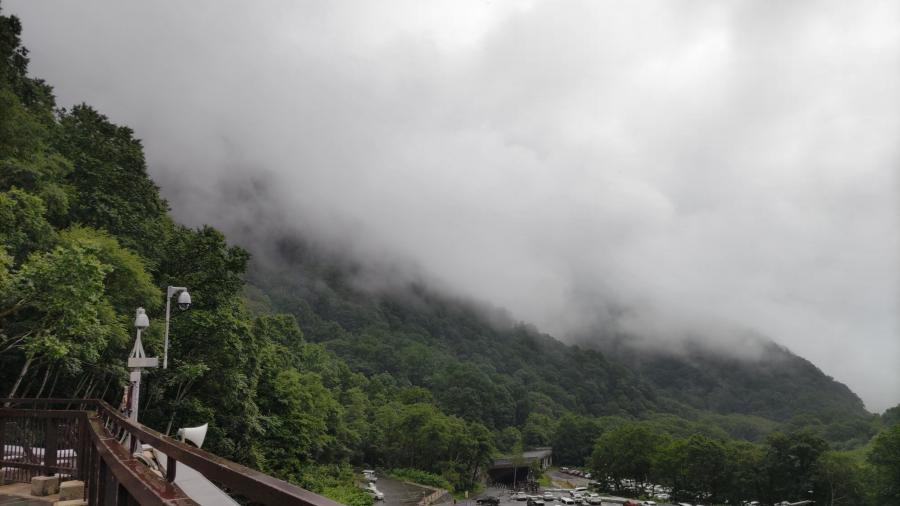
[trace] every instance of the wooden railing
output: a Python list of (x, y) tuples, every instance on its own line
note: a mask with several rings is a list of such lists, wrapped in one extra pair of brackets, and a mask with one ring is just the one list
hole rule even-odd
[[(0, 469), (9, 481), (29, 481), (32, 476), (58, 473), (64, 477), (83, 480), (85, 484), (85, 498), (90, 505), (140, 504), (145, 505), (196, 505), (177, 485), (178, 462), (187, 465), (224, 490), (258, 504), (293, 506), (340, 506), (336, 502), (291, 484), (185, 444), (128, 419), (101, 399), (0, 399), (0, 449)], [(133, 457), (139, 443), (149, 444), (167, 457), (166, 476), (162, 479), (148, 467)]]

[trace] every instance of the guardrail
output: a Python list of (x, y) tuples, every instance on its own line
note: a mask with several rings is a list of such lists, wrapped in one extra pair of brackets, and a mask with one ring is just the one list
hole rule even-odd
[[(0, 399), (0, 450), (0, 469), (13, 469), (12, 481), (28, 481), (33, 475), (59, 473), (63, 476), (84, 480), (87, 502), (92, 505), (134, 504), (151, 505), (197, 505), (176, 484), (179, 462), (189, 466), (220, 487), (259, 504), (275, 506), (340, 506), (336, 502), (291, 484), (185, 444), (130, 420), (101, 399)], [(140, 443), (150, 444), (167, 457), (166, 477), (161, 478), (132, 456)]]

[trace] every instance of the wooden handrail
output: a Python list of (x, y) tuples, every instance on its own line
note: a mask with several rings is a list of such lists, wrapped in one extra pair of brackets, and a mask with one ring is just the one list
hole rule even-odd
[[(128, 432), (131, 441), (140, 441), (151, 445), (167, 457), (167, 482), (175, 481), (178, 461), (189, 466), (211, 481), (256, 502), (269, 505), (300, 506), (341, 506), (339, 503), (289, 483), (183, 443), (138, 423), (132, 421), (102, 400), (94, 399), (55, 399), (0, 399), (1, 405), (31, 406), (31, 410), (21, 408), (0, 408), (0, 416), (45, 416), (38, 413), (46, 412), (85, 413), (80, 411), (62, 409), (58, 410), (52, 409), (53, 405), (79, 405), (94, 408), (99, 419), (91, 417), (88, 423), (91, 440), (105, 458), (118, 463), (110, 466), (119, 481), (131, 490), (131, 486), (166, 481), (150, 478), (142, 470), (150, 471), (144, 466), (135, 467), (132, 463), (136, 463), (127, 450), (119, 444), (115, 438), (104, 435), (105, 429), (113, 425), (115, 429)], [(158, 489), (151, 487), (154, 493), (169, 500), (177, 496), (176, 489)]]
[(106, 464), (118, 483), (126, 488), (130, 496), (137, 500), (137, 504), (153, 506), (165, 506), (175, 504), (189, 506), (198, 504), (185, 495), (183, 491), (175, 485), (162, 480), (151, 471), (148, 467), (134, 459), (124, 447), (114, 438), (109, 436), (102, 422), (95, 416), (90, 416), (87, 420), (88, 430), (93, 446)]

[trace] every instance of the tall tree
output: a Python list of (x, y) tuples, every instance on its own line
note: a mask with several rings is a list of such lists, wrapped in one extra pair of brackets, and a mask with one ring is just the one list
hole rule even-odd
[(650, 482), (654, 464), (658, 460), (660, 449), (666, 440), (666, 436), (644, 425), (635, 423), (626, 425), (605, 433), (597, 440), (591, 460), (591, 468), (596, 476), (611, 478), (616, 491), (621, 491), (625, 479), (633, 480), (642, 494), (646, 484)]
[(797, 500), (809, 498), (809, 493), (813, 490), (815, 465), (819, 456), (828, 449), (828, 444), (820, 437), (805, 431), (787, 433), (776, 433), (769, 436), (766, 442), (766, 453), (763, 463), (768, 483), (764, 491), (765, 495), (764, 499), (769, 502), (776, 502), (784, 500)]
[(873, 469), (874, 477), (874, 497), (882, 504), (900, 504), (900, 424), (895, 424), (877, 435), (873, 440), (871, 450), (867, 459)]

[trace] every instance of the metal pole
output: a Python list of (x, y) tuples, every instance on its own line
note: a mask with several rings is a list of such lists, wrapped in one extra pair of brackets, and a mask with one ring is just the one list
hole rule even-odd
[(127, 366), (131, 371), (130, 376), (130, 380), (132, 388), (131, 395), (131, 409), (129, 414), (129, 418), (136, 422), (138, 421), (139, 401), (141, 377), (142, 371), (146, 368), (151, 368), (158, 367), (158, 358), (154, 357), (147, 357), (144, 351), (141, 338), (142, 330), (149, 326), (149, 321), (143, 308), (138, 308), (136, 312), (135, 322), (136, 336), (133, 349), (127, 361)]
[(169, 342), (170, 315), (171, 301), (173, 295), (173, 287), (167, 287), (166, 307), (165, 324), (164, 350), (163, 365), (163, 369), (167, 369), (167, 362)]
[[(138, 422), (138, 413), (140, 389), (141, 377), (142, 368), (131, 368), (130, 381), (132, 385), (131, 400), (131, 410), (128, 417), (134, 422)], [(141, 329), (137, 328), (136, 347), (139, 342), (140, 344), (141, 336)]]
[(128, 418), (135, 422), (138, 422), (138, 408), (141, 377), (141, 373), (140, 369), (133, 369), (130, 374), (130, 381), (132, 385), (131, 398), (131, 409)]

